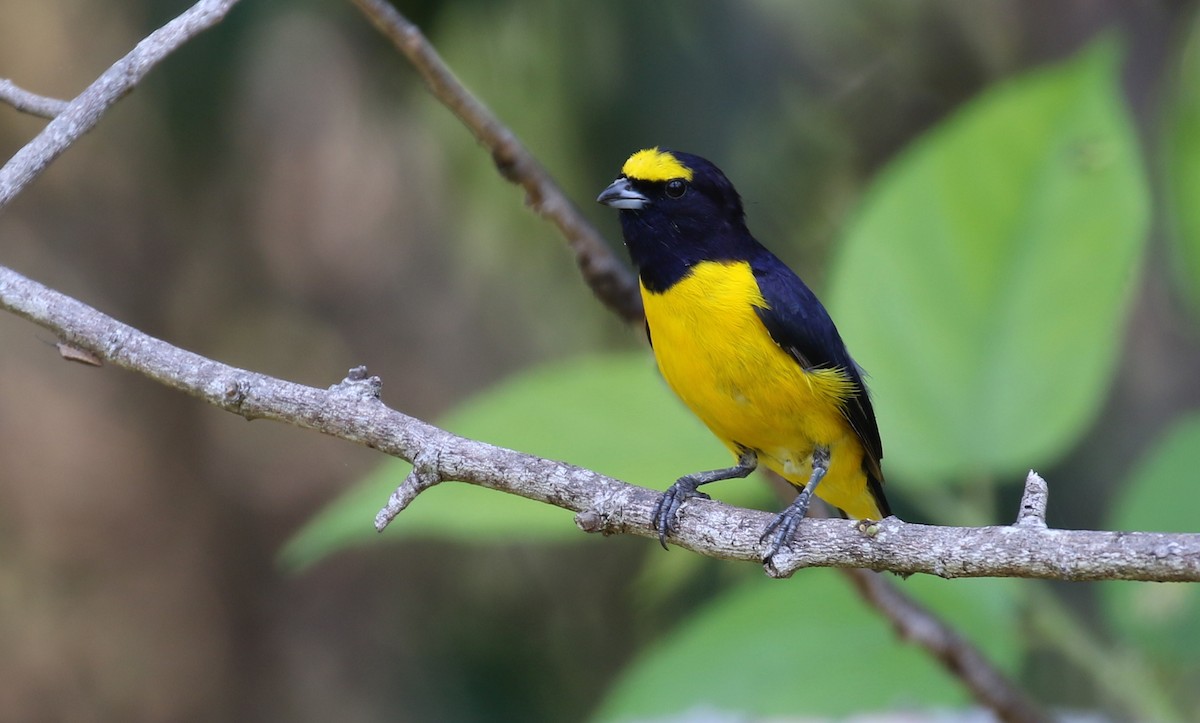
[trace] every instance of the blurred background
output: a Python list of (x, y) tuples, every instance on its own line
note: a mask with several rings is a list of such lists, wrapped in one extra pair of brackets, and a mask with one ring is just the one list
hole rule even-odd
[[(632, 151), (656, 144), (704, 154), (723, 168), (745, 197), (751, 228), (827, 299), (851, 349), (873, 377), (895, 510), (905, 520), (961, 524), (1010, 523), (1025, 470), (1034, 465), (1051, 481), (1050, 524), (1070, 528), (1197, 530), (1200, 228), (1193, 191), (1200, 192), (1200, 77), (1193, 3), (1143, 0), (838, 2), (461, 2), (401, 2), (462, 80), (510, 126), (621, 253), (615, 215), (592, 201)], [(834, 573), (807, 570), (786, 583), (764, 581), (758, 568), (663, 552), (647, 539), (592, 539), (576, 531), (569, 515), (445, 485), (423, 497), (378, 541), (371, 518), (405, 470), (369, 450), (277, 424), (248, 422), (120, 370), (62, 363), (48, 331), (0, 314), (0, 720), (575, 720), (697, 715), (842, 716), (855, 713), (960, 711), (971, 702), (952, 679), (872, 616)], [(659, 486), (725, 456), (659, 385), (640, 334), (600, 307), (583, 283), (563, 242), (496, 173), (488, 156), (349, 2), (245, 0), (225, 21), (172, 56), (0, 215), (0, 262), (170, 343), (237, 366), (316, 386), (330, 386), (360, 363), (383, 378), (386, 403), (464, 433)], [(1200, 719), (1200, 595), (1190, 586), (914, 580), (899, 584), (952, 617), (1041, 703), (1112, 719)], [(4, 0), (0, 5), (0, 75), (32, 91), (68, 99), (187, 3)], [(0, 106), (0, 156), (10, 157), (46, 122)], [(742, 487), (770, 507), (766, 484)]]

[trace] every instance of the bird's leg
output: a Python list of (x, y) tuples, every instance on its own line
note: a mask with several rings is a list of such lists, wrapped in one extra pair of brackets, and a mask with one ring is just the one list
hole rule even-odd
[(661, 546), (667, 550), (666, 537), (672, 532), (672, 524), (678, 511), (687, 500), (694, 498), (710, 499), (709, 495), (697, 490), (699, 486), (718, 481), (745, 477), (755, 470), (758, 464), (757, 455), (753, 450), (742, 449), (736, 466), (716, 470), (693, 473), (679, 478), (661, 497), (656, 507), (653, 518), (653, 527), (657, 530)]
[(827, 472), (830, 460), (830, 452), (828, 447), (819, 445), (814, 448), (812, 455), (812, 472), (808, 482), (792, 503), (774, 518), (760, 538), (760, 543), (770, 539), (770, 544), (767, 552), (764, 556), (764, 562), (769, 562), (784, 546), (792, 540), (801, 521), (805, 516), (815, 490)]

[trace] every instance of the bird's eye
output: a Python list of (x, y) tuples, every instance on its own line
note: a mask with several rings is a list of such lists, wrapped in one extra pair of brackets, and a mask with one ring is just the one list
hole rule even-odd
[(672, 179), (666, 183), (666, 192), (667, 196), (673, 199), (677, 199), (682, 197), (686, 191), (687, 186), (684, 180), (680, 179)]

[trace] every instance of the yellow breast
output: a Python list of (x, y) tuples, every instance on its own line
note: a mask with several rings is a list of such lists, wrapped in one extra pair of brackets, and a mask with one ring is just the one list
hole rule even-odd
[(829, 492), (842, 485), (861, 487), (862, 450), (840, 407), (855, 387), (841, 369), (805, 370), (775, 343), (754, 309), (767, 307), (748, 262), (704, 262), (695, 266), (689, 276), (659, 294), (641, 289), (655, 356), (664, 378), (686, 405), (737, 455), (739, 446), (757, 451), (762, 462), (785, 477), (803, 484), (809, 474), (811, 449), (818, 443), (834, 450)]

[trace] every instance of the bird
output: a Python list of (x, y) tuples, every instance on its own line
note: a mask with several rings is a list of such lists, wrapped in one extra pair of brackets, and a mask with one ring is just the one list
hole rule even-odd
[(659, 369), (669, 387), (734, 455), (734, 466), (682, 475), (661, 495), (651, 522), (664, 549), (686, 501), (710, 497), (697, 488), (716, 481), (747, 477), (761, 464), (798, 488), (798, 497), (769, 523), (759, 540), (766, 563), (794, 539), (814, 493), (848, 516), (862, 520), (882, 520), (892, 514), (883, 490), (882, 443), (862, 368), (852, 359), (828, 311), (800, 277), (749, 232), (740, 195), (718, 166), (695, 154), (654, 147), (634, 152), (622, 166), (620, 175), (598, 195), (597, 202), (617, 209), (624, 242), (637, 273), (645, 314), (645, 329)]

